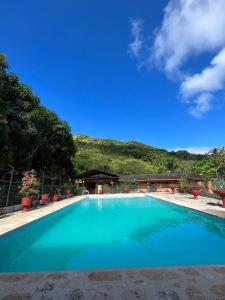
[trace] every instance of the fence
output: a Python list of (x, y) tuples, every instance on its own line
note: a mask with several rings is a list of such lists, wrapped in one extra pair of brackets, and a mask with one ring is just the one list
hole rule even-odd
[[(121, 183), (113, 185), (107, 184), (103, 185), (102, 188), (103, 193), (107, 194), (110, 193), (114, 193), (133, 192), (139, 192), (143, 191), (150, 192), (154, 192), (162, 190), (169, 190), (171, 187), (171, 185), (167, 183), (155, 184), (148, 184), (130, 183), (131, 184), (123, 183), (121, 181)], [(97, 189), (95, 192), (97, 193)]]
[[(11, 169), (0, 169), (0, 208), (18, 204), (20, 204), (21, 200), (21, 196), (19, 193), (19, 188), (21, 185), (21, 180), (22, 170), (16, 170), (12, 167)], [(71, 190), (72, 194), (76, 194), (81, 195), (86, 188), (85, 186), (81, 187), (73, 184), (71, 180), (58, 176), (53, 178), (48, 176), (42, 171), (37, 174), (40, 182), (40, 185), (38, 197), (42, 194), (49, 194), (50, 198), (56, 191), (60, 190), (62, 196), (66, 194), (66, 190), (69, 189)], [(106, 184), (102, 186), (102, 190), (104, 194), (111, 193), (136, 192), (143, 191), (152, 192), (161, 191), (165, 191), (171, 188), (171, 184), (166, 183), (148, 184), (128, 183), (121, 183), (113, 185)], [(200, 195), (204, 196), (219, 199), (219, 197), (213, 194), (206, 191), (202, 191)], [(217, 179), (216, 183), (225, 185), (225, 181), (218, 181)], [(212, 183), (215, 185), (215, 182)]]
[[(171, 185), (171, 184), (166, 183), (152, 184), (137, 184), (139, 183), (133, 184), (120, 183), (115, 185), (106, 184), (102, 186), (102, 190), (103, 194), (108, 194), (112, 193), (112, 194), (128, 192), (148, 192), (167, 191), (171, 191)], [(200, 193), (201, 196), (220, 200), (220, 197), (217, 195), (204, 189), (203, 188), (201, 192)], [(192, 191), (192, 188), (188, 188), (186, 192), (192, 194), (191, 189)], [(175, 184), (177, 185), (173, 185), (172, 186), (176, 186), (178, 191), (179, 191), (179, 184)], [(97, 193), (97, 190), (94, 192)]]
[[(15, 170), (13, 169), (0, 169), (0, 208), (20, 204), (21, 202), (21, 196), (19, 193), (19, 188), (22, 184), (21, 179), (22, 171)], [(37, 173), (40, 184), (38, 196), (39, 198), (41, 194), (50, 194), (50, 198), (55, 192), (60, 190), (60, 192), (65, 198), (66, 190), (70, 189), (73, 194), (82, 194), (85, 187), (79, 187), (72, 183), (72, 181), (67, 178), (61, 178), (61, 176), (51, 177), (47, 176), (44, 172)]]

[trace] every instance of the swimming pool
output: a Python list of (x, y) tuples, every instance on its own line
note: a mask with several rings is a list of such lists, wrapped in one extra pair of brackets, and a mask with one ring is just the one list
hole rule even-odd
[(113, 268), (130, 268), (147, 267), (225, 264), (225, 221), (215, 217), (150, 197), (128, 196), (130, 197), (91, 197), (74, 204), (5, 235), (0, 237), (0, 272), (49, 271)]

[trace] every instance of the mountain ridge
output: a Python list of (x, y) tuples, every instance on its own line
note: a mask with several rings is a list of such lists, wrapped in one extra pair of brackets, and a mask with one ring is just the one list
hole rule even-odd
[(193, 164), (195, 161), (204, 159), (206, 155), (198, 154), (193, 154), (186, 151), (180, 151), (176, 152), (154, 147), (137, 141), (131, 141), (125, 142), (104, 138), (93, 138), (87, 135), (81, 134), (74, 136), (74, 141), (77, 148), (76, 159), (76, 169), (78, 174), (90, 170), (95, 169), (114, 173), (127, 175), (134, 174), (146, 174), (174, 172), (182, 172)]

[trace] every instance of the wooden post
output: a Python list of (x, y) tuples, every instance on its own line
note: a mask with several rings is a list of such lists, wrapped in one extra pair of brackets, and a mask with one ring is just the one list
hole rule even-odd
[(7, 208), (8, 204), (10, 193), (12, 183), (14, 171), (14, 167), (10, 165), (9, 165), (11, 168), (11, 173), (9, 186), (7, 196), (5, 208), (6, 206)]

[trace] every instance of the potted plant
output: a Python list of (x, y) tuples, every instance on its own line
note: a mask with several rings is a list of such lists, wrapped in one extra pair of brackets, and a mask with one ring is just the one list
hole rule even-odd
[(130, 191), (130, 184), (134, 183), (132, 182), (134, 181), (126, 180), (122, 182), (122, 192), (125, 193), (129, 193)]
[(175, 194), (177, 189), (178, 188), (174, 185), (170, 185), (171, 190), (172, 194)]
[(49, 201), (49, 194), (42, 194), (41, 197), (41, 199), (44, 205), (47, 205)]
[(56, 189), (56, 190), (53, 196), (52, 200), (55, 202), (59, 201), (60, 199), (61, 201), (61, 196), (60, 189)]
[(213, 189), (214, 194), (219, 195), (221, 199), (223, 204), (222, 205), (222, 206), (220, 207), (225, 208), (225, 180), (223, 179), (218, 178), (212, 181)]
[(71, 197), (71, 191), (72, 190), (68, 189), (66, 191), (66, 197), (67, 199)]
[(176, 192), (176, 187), (171, 187), (172, 193), (173, 194), (177, 193)]
[(190, 189), (193, 195), (195, 200), (197, 200), (199, 195), (200, 195), (202, 189), (201, 188), (201, 187), (196, 184), (192, 184), (191, 186), (190, 184)]
[(123, 193), (129, 193), (129, 189), (126, 185), (123, 190)]
[(199, 195), (201, 191), (202, 190), (196, 189), (192, 189), (192, 193), (194, 197), (195, 200), (197, 200)]
[(60, 200), (60, 195), (56, 194), (54, 194), (52, 199), (53, 199), (54, 202), (56, 202)]
[(22, 203), (23, 208), (23, 212), (27, 212), (31, 206), (34, 196), (38, 194), (38, 191), (40, 183), (39, 182), (36, 176), (36, 172), (33, 170), (29, 171), (27, 171), (23, 173), (22, 181), (22, 185), (19, 188), (19, 192), (22, 196), (21, 205)]

